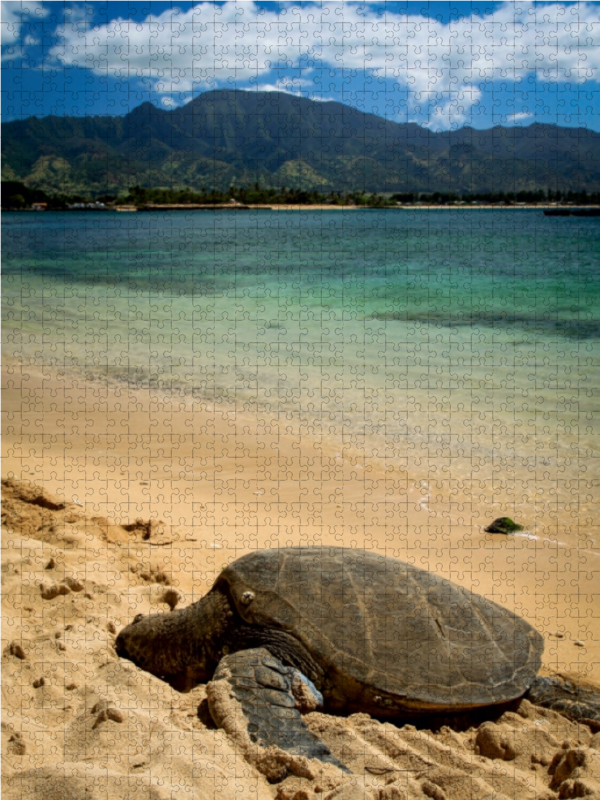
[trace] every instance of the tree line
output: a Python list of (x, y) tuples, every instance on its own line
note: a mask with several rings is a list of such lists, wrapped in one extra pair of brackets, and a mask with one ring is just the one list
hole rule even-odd
[(449, 192), (403, 192), (385, 195), (376, 193), (350, 192), (345, 193), (335, 192), (322, 193), (317, 190), (306, 190), (283, 186), (279, 188), (264, 187), (257, 183), (251, 186), (231, 187), (226, 191), (202, 188), (199, 192), (184, 187), (179, 189), (132, 187), (126, 196), (107, 194), (92, 198), (79, 194), (64, 193), (51, 195), (39, 189), (32, 189), (18, 181), (2, 181), (2, 208), (20, 210), (30, 208), (35, 204), (43, 204), (49, 210), (62, 210), (89, 204), (103, 203), (108, 209), (116, 205), (129, 204), (141, 208), (156, 205), (222, 205), (234, 202), (244, 205), (305, 205), (360, 206), (374, 208), (395, 206), (399, 204), (433, 204), (447, 205), (457, 203), (507, 204), (566, 203), (588, 205), (600, 205), (600, 192), (548, 190), (539, 189), (510, 192), (459, 193)]
[(565, 191), (550, 189), (537, 189), (535, 190), (522, 190), (514, 192), (481, 192), (460, 194), (451, 192), (434, 192), (430, 193), (418, 192), (395, 193), (391, 197), (402, 203), (409, 203), (426, 202), (434, 204), (446, 204), (454, 202), (475, 202), (495, 204), (510, 203), (525, 203), (529, 204), (558, 202), (559, 203), (600, 204), (600, 192), (589, 193), (585, 190), (577, 191)]

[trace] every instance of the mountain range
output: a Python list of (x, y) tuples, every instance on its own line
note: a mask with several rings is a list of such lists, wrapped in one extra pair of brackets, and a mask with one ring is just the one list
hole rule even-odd
[(166, 111), (146, 102), (124, 116), (49, 116), (2, 123), (2, 179), (22, 181), (30, 187), (51, 192), (99, 194), (123, 192), (133, 186), (226, 190), (229, 186), (260, 185), (331, 191), (406, 192), (486, 192), (546, 189), (600, 192), (600, 132), (538, 123), (523, 127), (495, 127), (481, 131), (470, 127), (437, 133), (414, 123), (398, 123), (337, 102), (319, 102), (284, 93), (227, 90), (205, 92), (184, 106)]

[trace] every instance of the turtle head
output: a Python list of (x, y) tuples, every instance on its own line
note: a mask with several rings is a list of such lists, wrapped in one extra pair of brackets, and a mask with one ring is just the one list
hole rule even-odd
[(132, 622), (120, 631), (115, 642), (115, 648), (118, 656), (130, 660), (137, 666), (163, 680), (179, 691), (188, 692), (195, 686), (211, 679), (220, 657), (219, 636), (220, 626), (216, 623), (220, 615), (216, 614), (215, 599), (210, 593), (201, 600), (187, 608), (163, 614), (137, 615)]
[(179, 691), (188, 691), (197, 684), (209, 679), (208, 671), (202, 668), (202, 647), (192, 654), (189, 644), (180, 629), (182, 611), (147, 616), (139, 615), (118, 634), (115, 647), (118, 656), (130, 660), (137, 666), (163, 680)]

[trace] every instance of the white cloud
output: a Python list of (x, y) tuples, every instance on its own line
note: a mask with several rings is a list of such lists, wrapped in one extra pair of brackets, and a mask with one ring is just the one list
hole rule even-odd
[(451, 128), (459, 128), (469, 122), (469, 112), (481, 98), (483, 92), (475, 86), (466, 85), (464, 89), (457, 91), (451, 90), (444, 94), (444, 101), (436, 104), (430, 112), (428, 120), (424, 126), (434, 131), (445, 131)]
[(48, 12), (43, 8), (39, 2), (27, 2), (2, 0), (0, 4), (0, 23), (1, 35), (0, 42), (1, 46), (17, 44), (21, 36), (21, 26), (25, 23), (39, 20), (46, 16)]
[(506, 116), (506, 122), (517, 122), (532, 118), (533, 114), (530, 112), (521, 112)]
[(494, 81), (519, 82), (533, 72), (541, 81), (579, 83), (600, 78), (600, 21), (597, 4), (584, 2), (567, 7), (559, 3), (540, 6), (529, 0), (502, 3), (493, 13), (443, 23), (416, 13), (380, 15), (376, 9), (356, 3), (329, 2), (322, 5), (307, 4), (259, 7), (252, 2), (229, 1), (220, 6), (205, 1), (184, 12), (174, 8), (140, 22), (117, 19), (105, 25), (70, 24), (61, 29), (62, 41), (51, 50), (51, 57), (62, 64), (83, 66), (100, 75), (140, 79), (151, 89), (166, 95), (210, 88), (255, 85), (296, 93), (301, 84), (272, 81), (274, 70), (305, 65), (315, 73), (340, 68), (394, 81), (408, 89), (410, 109), (418, 106), (430, 115), (429, 127), (451, 127), (468, 119), (482, 92), (483, 84)]
[(0, 2), (0, 9), (1, 31), (1, 45), (15, 44), (20, 36), (20, 31), (21, 17), (19, 13), (20, 9), (20, 3), (12, 2)]
[[(451, 89), (442, 93), (440, 99), (429, 108), (428, 121), (422, 124), (434, 131), (439, 131), (459, 128), (470, 122), (471, 111), (483, 95), (482, 90), (476, 86), (466, 84), (463, 89), (457, 90)], [(428, 105), (424, 104), (419, 108), (421, 115), (428, 113)], [(411, 103), (414, 110), (415, 103)]]
[(306, 95), (306, 91), (303, 92), (303, 87), (313, 87), (312, 81), (299, 78), (288, 78), (284, 77), (279, 79), (276, 83), (254, 83), (248, 86), (237, 86), (236, 88), (248, 91), (281, 92), (297, 96)]
[(297, 96), (301, 95), (301, 90), (299, 89), (288, 88), (285, 84), (281, 85), (277, 84), (258, 84), (246, 87), (238, 87), (247, 91), (274, 92), (278, 92), (285, 93)]

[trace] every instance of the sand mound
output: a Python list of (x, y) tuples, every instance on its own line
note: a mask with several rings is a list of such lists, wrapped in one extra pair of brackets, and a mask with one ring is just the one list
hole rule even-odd
[(2, 631), (3, 704), (2, 721), (3, 793), (8, 800), (51, 800), (124, 798), (154, 800), (170, 798), (277, 798), (281, 800), (487, 800), (600, 797), (600, 734), (523, 700), (517, 709), (464, 730), (443, 727), (434, 731), (379, 722), (362, 713), (342, 719), (315, 712), (305, 716), (306, 723), (355, 774), (350, 777), (326, 771), (313, 761), (299, 769), (278, 770), (278, 752), (270, 753), (271, 762), (251, 765), (223, 732), (216, 729), (207, 715), (206, 692), (203, 685), (184, 695), (115, 655), (114, 634), (139, 611), (167, 611), (173, 605), (176, 579), (154, 555), (151, 542), (157, 527), (149, 523), (118, 526), (103, 518), (87, 517), (75, 506), (32, 485), (3, 480)]

